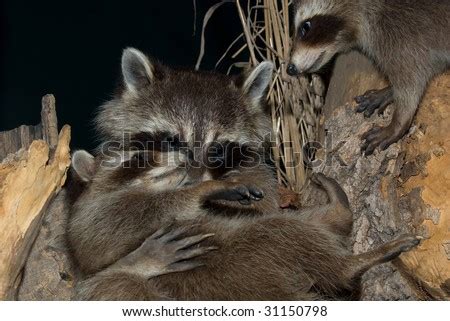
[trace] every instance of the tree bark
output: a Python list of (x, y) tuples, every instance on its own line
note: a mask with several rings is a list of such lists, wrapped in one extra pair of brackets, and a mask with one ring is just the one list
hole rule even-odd
[[(318, 153), (314, 171), (322, 172), (336, 179), (347, 192), (354, 215), (353, 250), (356, 254), (370, 250), (404, 233), (414, 233), (426, 237), (421, 246), (391, 263), (377, 267), (368, 272), (363, 278), (362, 299), (373, 300), (450, 299), (450, 135), (448, 128), (450, 113), (448, 106), (450, 95), (450, 74), (440, 76), (430, 84), (409, 134), (398, 143), (392, 145), (385, 151), (366, 157), (360, 154), (361, 136), (375, 124), (387, 125), (394, 106), (390, 106), (385, 116), (374, 115), (369, 120), (356, 113), (353, 98), (371, 89), (380, 89), (386, 86), (386, 82), (380, 76), (369, 61), (358, 53), (351, 53), (337, 58), (327, 95), (324, 110), (322, 149)], [(318, 201), (318, 192), (309, 187), (303, 197), (304, 204)]]

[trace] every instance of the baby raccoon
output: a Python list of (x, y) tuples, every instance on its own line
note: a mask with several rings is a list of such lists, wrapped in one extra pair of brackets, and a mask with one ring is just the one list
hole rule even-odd
[[(161, 192), (199, 183), (206, 180), (217, 179), (225, 176), (243, 181), (251, 185), (253, 181), (258, 181), (259, 193), (266, 195), (258, 205), (272, 207), (277, 198), (269, 187), (274, 185), (274, 171), (269, 164), (269, 143), (271, 131), (271, 121), (266, 109), (265, 97), (272, 78), (273, 66), (271, 62), (263, 62), (247, 74), (231, 79), (227, 76), (213, 73), (174, 70), (152, 61), (140, 51), (130, 48), (124, 51), (122, 59), (123, 88), (120, 88), (115, 98), (103, 105), (96, 118), (97, 128), (103, 141), (102, 152), (111, 159), (117, 159), (121, 151), (136, 151), (128, 161), (132, 169), (123, 171), (124, 175), (117, 174), (115, 182), (111, 182), (113, 188), (119, 184), (126, 184), (147, 189), (151, 180), (151, 188), (161, 188)], [(161, 157), (156, 169), (144, 175), (138, 175), (143, 166), (134, 166), (132, 162), (140, 162), (157, 157)], [(249, 204), (250, 210), (255, 206)]]
[[(68, 239), (73, 254), (86, 279), (77, 286), (79, 299), (108, 299), (125, 300), (148, 299), (213, 300), (287, 300), (321, 298), (342, 298), (356, 290), (358, 278), (371, 266), (390, 260), (418, 244), (418, 238), (406, 236), (366, 254), (353, 257), (346, 246), (353, 221), (345, 194), (337, 183), (319, 174), (314, 179), (328, 191), (330, 204), (299, 212), (281, 212), (277, 205), (277, 183), (272, 169), (265, 160), (265, 137), (270, 131), (270, 121), (265, 113), (262, 101), (272, 78), (272, 65), (264, 62), (239, 80), (215, 74), (173, 70), (152, 62), (142, 53), (134, 49), (127, 49), (122, 57), (122, 70), (125, 86), (112, 101), (103, 106), (96, 120), (105, 143), (96, 158), (81, 150), (73, 155), (73, 170), (86, 186), (74, 201), (68, 228)], [(180, 227), (184, 233), (171, 234), (156, 245), (162, 252), (147, 251), (148, 245), (153, 248), (161, 227), (172, 224), (176, 232)]]
[[(265, 211), (274, 212), (278, 210), (276, 204), (263, 199), (270, 191), (269, 186), (277, 186), (272, 173), (263, 171), (263, 167), (247, 170), (249, 177), (233, 174), (214, 180), (206, 180), (199, 183), (182, 183), (185, 179), (188, 169), (181, 164), (169, 165), (168, 153), (157, 151), (129, 151), (123, 153), (118, 160), (102, 154), (96, 158), (84, 151), (76, 151), (72, 158), (72, 171), (85, 182), (85, 187), (72, 206), (69, 222), (68, 237), (73, 253), (82, 272), (88, 274), (102, 270), (117, 260), (140, 246), (145, 239), (159, 228), (171, 224), (177, 220), (191, 220), (211, 214), (224, 215), (256, 215)], [(262, 179), (261, 185), (267, 189), (267, 194), (252, 182)]]
[[(272, 63), (263, 63), (249, 73), (235, 79), (216, 74), (173, 70), (150, 61), (144, 54), (134, 49), (126, 49), (122, 58), (124, 85), (113, 99), (102, 107), (97, 117), (98, 128), (104, 142), (98, 151), (99, 157), (95, 158), (82, 150), (73, 155), (73, 171), (84, 186), (84, 192), (71, 193), (73, 206), (68, 231), (68, 238), (79, 266), (86, 275), (103, 269), (135, 249), (148, 237), (155, 226), (161, 226), (175, 219), (194, 219), (204, 214), (231, 215), (256, 215), (277, 210), (276, 181), (273, 170), (267, 162), (267, 137), (270, 133), (270, 120), (265, 111), (264, 97), (272, 76)], [(120, 254), (103, 251), (110, 246), (116, 247)], [(130, 215), (121, 216), (125, 208)], [(127, 225), (126, 230), (121, 230), (122, 223)], [(227, 189), (222, 188), (226, 179)], [(146, 222), (145, 218), (151, 218), (151, 222)], [(200, 182), (206, 182), (198, 189)], [(204, 199), (207, 190), (209, 196)]]
[(388, 79), (390, 86), (381, 90), (372, 90), (361, 96), (355, 98), (358, 105), (357, 112), (364, 112), (365, 117), (370, 117), (377, 108), (380, 114), (392, 103), (396, 104), (391, 124), (384, 128), (376, 127), (368, 131), (362, 138), (366, 141), (361, 150), (368, 156), (378, 147), (383, 150), (399, 140), (408, 131), (428, 83), (433, 77), (446, 71), (450, 66), (450, 0), (359, 0), (295, 0), (294, 10), (296, 30), (290, 64), (287, 70), (290, 75), (317, 72), (337, 54), (355, 49), (369, 57)]

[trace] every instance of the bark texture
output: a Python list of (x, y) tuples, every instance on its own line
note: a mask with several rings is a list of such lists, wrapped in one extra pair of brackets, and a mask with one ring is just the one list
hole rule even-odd
[[(420, 247), (391, 263), (374, 268), (363, 277), (362, 299), (373, 300), (449, 299), (450, 267), (449, 245), (450, 241), (450, 135), (448, 128), (450, 117), (448, 106), (450, 95), (450, 74), (440, 76), (431, 83), (420, 107), (418, 114), (408, 135), (385, 151), (366, 157), (360, 154), (361, 136), (375, 124), (382, 125), (388, 124), (394, 105), (382, 116), (375, 115), (366, 120), (362, 114), (356, 114), (353, 98), (371, 89), (380, 89), (387, 85), (367, 59), (355, 52), (339, 57), (334, 69), (326, 99), (323, 125), (324, 131), (322, 144), (324, 148), (318, 151), (314, 171), (322, 172), (336, 179), (348, 194), (354, 216), (353, 251), (360, 254), (393, 239), (400, 234), (413, 233), (426, 237)], [(303, 203), (317, 202), (317, 192), (309, 188), (303, 196)]]
[(71, 259), (69, 255), (65, 241), (65, 233), (68, 211), (66, 200), (66, 192), (64, 188), (52, 202), (46, 211), (41, 228), (31, 251), (26, 265), (24, 269), (22, 281), (19, 290), (17, 299), (22, 300), (69, 300), (75, 295), (73, 291), (77, 276)]

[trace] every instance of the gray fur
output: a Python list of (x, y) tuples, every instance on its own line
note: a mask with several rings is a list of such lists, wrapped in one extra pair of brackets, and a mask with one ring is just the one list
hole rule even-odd
[[(273, 70), (271, 63), (267, 62), (263, 63), (246, 77), (245, 87), (227, 76), (213, 73), (170, 69), (157, 63), (153, 62), (142, 53), (138, 54), (136, 49), (127, 49), (122, 60), (122, 68), (125, 80), (124, 87), (114, 98), (102, 106), (96, 118), (96, 123), (103, 140), (122, 140), (124, 133), (134, 134), (142, 132), (159, 131), (167, 130), (172, 132), (181, 134), (181, 138), (186, 141), (193, 139), (193, 134), (200, 135), (195, 138), (200, 141), (207, 136), (234, 141), (260, 141), (271, 132), (270, 118), (264, 111), (265, 104), (261, 99), (256, 102), (257, 98), (262, 96), (267, 90)], [(152, 73), (152, 81), (146, 82), (146, 77), (132, 76), (137, 73), (145, 75), (149, 69)], [(138, 82), (143, 86), (138, 91), (134, 90)]]
[(134, 93), (143, 87), (151, 84), (154, 78), (152, 65), (147, 57), (141, 52), (133, 48), (128, 48), (123, 52), (122, 59), (122, 72), (125, 84), (128, 90)]
[(83, 150), (77, 150), (72, 155), (72, 160), (71, 164), (73, 169), (84, 182), (89, 182), (93, 178), (95, 171), (95, 160), (94, 156)]
[[(205, 160), (205, 150), (192, 151), (195, 141), (203, 146), (225, 139), (237, 144), (245, 138), (262, 141), (270, 123), (260, 101), (257, 106), (254, 99), (268, 87), (269, 64), (265, 64), (244, 77), (243, 82), (214, 74), (174, 70), (152, 64), (153, 80), (130, 94), (128, 86), (111, 102), (102, 107), (97, 119), (104, 140), (119, 139), (124, 132), (152, 135), (162, 130), (181, 136), (187, 142), (187, 151), (150, 149), (135, 150), (125, 143), (120, 146), (120, 152), (96, 155), (92, 174), (72, 207), (67, 234), (72, 253), (84, 278), (77, 286), (77, 299), (116, 300), (171, 299), (190, 300), (284, 300), (346, 298), (357, 293), (359, 276), (372, 266), (390, 260), (418, 243), (415, 238), (405, 237), (372, 253), (354, 257), (346, 246), (352, 225), (352, 216), (345, 193), (336, 182), (319, 174), (314, 180), (327, 191), (330, 200), (328, 204), (296, 212), (283, 212), (278, 208), (277, 181), (273, 169), (261, 159), (248, 166), (240, 163), (225, 171), (203, 166), (195, 167), (185, 163), (193, 154)], [(177, 235), (183, 244), (195, 244), (184, 254), (188, 265), (172, 267), (180, 255), (180, 246), (174, 249), (172, 242), (160, 242), (158, 229), (171, 224), (174, 229), (181, 228), (184, 232)], [(91, 164), (91, 157), (76, 157), (75, 173)], [(203, 265), (199, 267), (196, 254)]]

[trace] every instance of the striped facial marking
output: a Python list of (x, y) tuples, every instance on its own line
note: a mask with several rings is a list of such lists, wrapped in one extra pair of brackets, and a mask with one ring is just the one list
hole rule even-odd
[(313, 17), (300, 22), (297, 28), (297, 40), (301, 42), (303, 46), (304, 45), (311, 47), (321, 46), (332, 43), (335, 41), (340, 32), (344, 30), (345, 26), (345, 21), (338, 17), (330, 15), (317, 15)]

